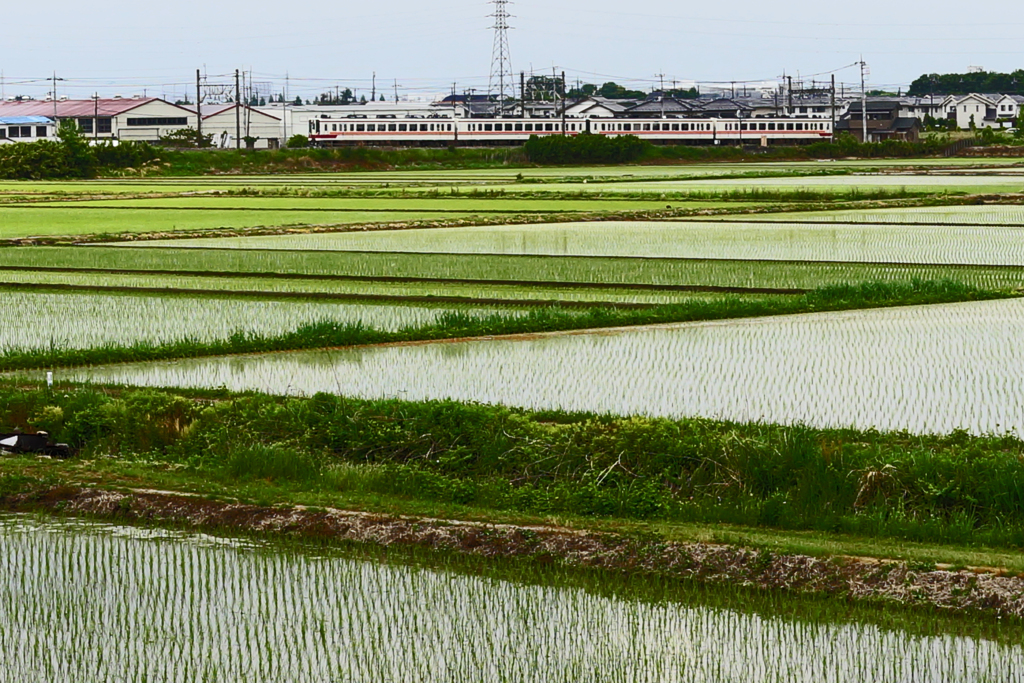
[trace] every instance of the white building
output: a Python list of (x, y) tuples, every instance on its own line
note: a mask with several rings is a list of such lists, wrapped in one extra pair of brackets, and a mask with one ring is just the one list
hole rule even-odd
[(0, 144), (8, 144), (20, 142), (32, 142), (40, 140), (53, 139), (55, 135), (56, 125), (52, 118), (38, 116), (0, 116)]
[(98, 141), (107, 140), (135, 140), (155, 142), (162, 136), (184, 128), (195, 128), (197, 118), (194, 112), (157, 98), (124, 98), (116, 97), (110, 99), (66, 100), (25, 100), (0, 102), (0, 117), (21, 116), (45, 116), (60, 122), (67, 119), (75, 120), (84, 136)]
[[(239, 106), (233, 103), (212, 105), (204, 105), (199, 108), (202, 118), (202, 134), (212, 136), (212, 145), (221, 148), (232, 148), (236, 146), (236, 130), (239, 134), (240, 147), (246, 148), (245, 137), (256, 138), (253, 148), (259, 149), (276, 149), (283, 145), (283, 137), (286, 133), (281, 118), (263, 110), (243, 105)], [(196, 112), (196, 105), (182, 105), (190, 111)]]

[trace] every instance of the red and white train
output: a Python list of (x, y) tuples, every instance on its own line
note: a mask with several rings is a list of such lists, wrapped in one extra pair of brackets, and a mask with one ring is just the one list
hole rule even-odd
[(722, 144), (745, 145), (797, 144), (832, 139), (832, 124), (829, 120), (788, 118), (647, 118), (643, 119), (605, 118), (576, 119), (526, 118), (453, 118), (445, 116), (413, 117), (382, 116), (374, 117), (350, 116), (334, 118), (325, 115), (309, 121), (309, 138), (314, 145), (326, 147), (357, 145), (372, 146), (476, 146), (522, 145), (532, 136), (595, 134), (610, 137), (633, 135), (656, 144)]

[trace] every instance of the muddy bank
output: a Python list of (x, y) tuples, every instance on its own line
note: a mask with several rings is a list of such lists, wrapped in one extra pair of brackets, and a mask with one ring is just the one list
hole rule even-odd
[(59, 487), (0, 498), (0, 510), (15, 512), (41, 511), (133, 522), (168, 523), (206, 530), (220, 529), (289, 534), (387, 546), (413, 546), (491, 557), (520, 557), (575, 566), (655, 573), (721, 584), (727, 583), (912, 605), (931, 605), (945, 610), (977, 612), (1024, 619), (1024, 577), (979, 570), (948, 570), (914, 567), (902, 562), (849, 558), (820, 558), (798, 555), (781, 555), (724, 545), (665, 542), (659, 539), (590, 532), (550, 526), (522, 526), (430, 519), (300, 507), (267, 507), (219, 502), (182, 494), (145, 490), (122, 492), (73, 487)]

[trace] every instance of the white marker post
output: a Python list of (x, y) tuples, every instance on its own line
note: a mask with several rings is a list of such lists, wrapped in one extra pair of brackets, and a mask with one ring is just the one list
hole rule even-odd
[(53, 382), (53, 372), (48, 370), (46, 374), (47, 387), (52, 390)]

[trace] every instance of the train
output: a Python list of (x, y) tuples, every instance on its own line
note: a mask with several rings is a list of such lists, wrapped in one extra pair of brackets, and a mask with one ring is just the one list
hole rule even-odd
[(524, 144), (531, 136), (576, 135), (587, 133), (609, 137), (632, 135), (656, 144), (743, 145), (803, 144), (832, 139), (832, 121), (820, 119), (776, 118), (575, 118), (458, 118), (442, 115), (400, 117), (396, 115), (330, 117), (326, 114), (309, 121), (309, 139), (314, 146), (325, 147), (356, 146), (508, 146)]

